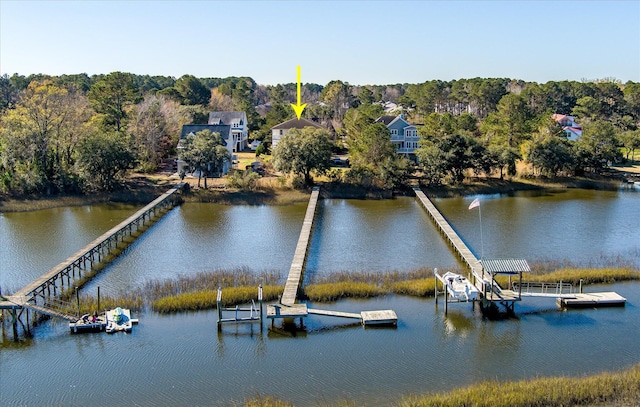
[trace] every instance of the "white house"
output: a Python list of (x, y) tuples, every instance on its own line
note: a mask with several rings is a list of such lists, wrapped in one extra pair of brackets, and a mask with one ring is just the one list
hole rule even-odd
[(307, 127), (324, 128), (316, 123), (307, 119), (303, 118), (299, 119), (295, 118), (284, 122), (277, 125), (272, 128), (272, 149), (275, 148), (282, 138), (289, 130), (294, 129), (301, 129)]
[(375, 121), (377, 123), (384, 123), (391, 133), (391, 141), (396, 148), (398, 153), (408, 156), (415, 155), (415, 151), (419, 146), (419, 137), (416, 126), (410, 124), (404, 119), (404, 115), (402, 114), (396, 116), (382, 116)]
[(210, 112), (208, 123), (210, 125), (229, 125), (231, 130), (228, 138), (227, 139), (227, 147), (230, 153), (241, 151), (248, 147), (248, 126), (246, 112)]
[(582, 133), (582, 127), (575, 122), (575, 117), (561, 114), (553, 114), (552, 116), (555, 121), (560, 125), (565, 132), (567, 136), (568, 140), (576, 140), (581, 137)]

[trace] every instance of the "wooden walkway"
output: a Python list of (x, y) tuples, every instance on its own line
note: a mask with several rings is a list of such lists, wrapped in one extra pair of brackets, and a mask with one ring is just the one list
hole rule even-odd
[(181, 189), (184, 184), (180, 183), (169, 190), (119, 224), (103, 234), (71, 256), (14, 294), (13, 297), (18, 297), (22, 296), (31, 297), (33, 293), (53, 280), (65, 270), (74, 266), (78, 259), (81, 259), (96, 249), (102, 247), (110, 240), (120, 232), (131, 227), (134, 223), (137, 226), (152, 216), (150, 212), (169, 197)]
[(314, 187), (312, 191), (295, 252), (281, 300), (281, 304), (290, 306), (294, 305), (296, 300), (299, 286), (306, 261), (308, 250), (319, 194), (319, 187)]
[(416, 196), (427, 210), (429, 214), (441, 231), (448, 239), (458, 254), (465, 262), (474, 274), (481, 274), (482, 268), (480, 262), (443, 216), (419, 187), (414, 187), (414, 191)]
[(457, 253), (469, 267), (474, 278), (472, 280), (485, 301), (494, 302), (511, 302), (519, 300), (518, 294), (510, 290), (503, 290), (494, 280), (492, 275), (484, 269), (481, 263), (440, 212), (419, 187), (414, 187), (414, 191), (417, 197), (425, 208), (440, 230), (446, 237)]
[[(67, 320), (77, 320), (77, 316), (70, 315), (66, 312), (53, 309), (47, 305), (48, 300), (58, 297), (65, 290), (65, 279), (67, 283), (67, 290), (73, 286), (73, 280), (81, 277), (82, 271), (89, 270), (97, 258), (98, 262), (128, 236), (136, 232), (155, 216), (160, 209), (174, 205), (175, 201), (172, 196), (183, 187), (185, 183), (179, 183), (166, 192), (119, 224), (103, 234), (80, 250), (27, 285), (12, 295), (5, 296), (6, 300), (0, 302), (0, 309), (6, 309), (15, 310), (23, 308)], [(42, 305), (36, 303), (39, 295), (44, 300)]]

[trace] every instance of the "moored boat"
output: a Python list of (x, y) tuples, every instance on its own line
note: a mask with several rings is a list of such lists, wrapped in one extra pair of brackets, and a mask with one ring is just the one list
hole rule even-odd
[(113, 333), (118, 331), (131, 332), (133, 322), (130, 315), (130, 310), (117, 307), (117, 308), (110, 310), (105, 313), (107, 325), (105, 331), (108, 333)]
[(478, 299), (479, 291), (466, 277), (452, 272), (447, 272), (440, 278), (447, 286), (449, 295), (453, 298), (460, 301), (473, 301)]

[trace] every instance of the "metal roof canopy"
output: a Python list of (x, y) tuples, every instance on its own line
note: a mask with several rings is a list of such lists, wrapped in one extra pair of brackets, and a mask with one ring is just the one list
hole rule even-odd
[(530, 272), (531, 270), (526, 260), (522, 259), (483, 259), (479, 261), (482, 265), (484, 270), (492, 274), (496, 274), (500, 273), (505, 274), (517, 274), (523, 272)]

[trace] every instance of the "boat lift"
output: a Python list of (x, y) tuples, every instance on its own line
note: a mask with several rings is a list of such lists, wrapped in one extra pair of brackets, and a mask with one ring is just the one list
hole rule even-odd
[[(217, 300), (216, 304), (218, 312), (218, 318), (217, 323), (218, 331), (221, 331), (223, 323), (234, 322), (249, 322), (260, 321), (261, 325), (263, 320), (263, 292), (262, 285), (259, 285), (258, 290), (258, 306), (252, 298), (251, 302), (251, 306), (242, 308), (237, 305), (234, 307), (222, 307), (222, 288), (219, 286), (217, 293)], [(223, 311), (230, 312), (234, 312), (234, 317), (230, 318), (223, 318)], [(248, 312), (250, 316), (240, 317), (238, 314), (242, 312), (244, 313)]]

